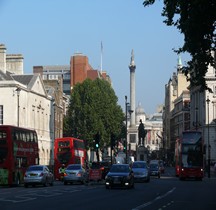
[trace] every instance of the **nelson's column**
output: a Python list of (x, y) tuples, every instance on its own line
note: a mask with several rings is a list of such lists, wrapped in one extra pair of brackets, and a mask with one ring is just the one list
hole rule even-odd
[[(129, 138), (128, 144), (129, 142), (129, 153), (132, 151), (136, 152), (137, 134), (137, 129), (135, 119), (136, 119), (135, 116), (135, 71), (136, 67), (134, 59), (134, 53), (132, 49), (131, 55), (131, 59), (129, 67), (130, 71), (130, 110), (130, 125), (128, 129), (128, 134)], [(130, 153), (129, 155), (131, 155)]]

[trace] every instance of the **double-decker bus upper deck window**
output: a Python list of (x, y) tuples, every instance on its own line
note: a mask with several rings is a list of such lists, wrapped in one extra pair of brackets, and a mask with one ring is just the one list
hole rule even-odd
[(84, 143), (83, 141), (75, 140), (74, 139), (73, 144), (74, 148), (77, 149), (84, 149), (85, 148)]
[(70, 145), (70, 141), (62, 141), (58, 142), (58, 147), (69, 147)]
[(34, 131), (32, 133), (33, 137), (32, 142), (33, 142), (37, 143), (38, 141), (37, 133)]
[(27, 142), (26, 134), (27, 133), (23, 131), (22, 134), (22, 141)]
[(182, 143), (193, 144), (194, 144), (202, 140), (202, 138), (201, 133), (197, 132), (193, 133), (195, 132), (191, 132), (187, 133), (183, 133), (183, 136)]
[(26, 133), (26, 140), (27, 142), (31, 142), (30, 133), (30, 131), (29, 131), (27, 132)]
[(7, 142), (7, 133), (6, 132), (2, 130), (1, 132), (0, 130), (0, 145), (8, 143)]
[(36, 142), (37, 144), (37, 136), (35, 132), (33, 131), (32, 130), (29, 134), (29, 141), (32, 142)]

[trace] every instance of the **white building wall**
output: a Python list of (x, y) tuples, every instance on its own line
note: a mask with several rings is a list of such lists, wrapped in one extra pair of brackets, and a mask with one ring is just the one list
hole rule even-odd
[[(190, 93), (191, 91), (191, 122), (196, 121), (195, 108), (197, 108), (197, 118), (199, 125), (198, 130), (201, 130), (203, 133), (204, 143), (206, 146), (206, 159), (208, 159), (208, 145), (211, 145), (210, 156), (211, 161), (216, 161), (216, 116), (216, 108), (215, 110), (216, 102), (216, 79), (215, 75), (216, 71), (213, 67), (209, 66), (208, 71), (205, 77), (207, 86), (214, 92), (211, 92), (207, 91), (201, 92), (199, 91), (199, 87), (195, 87), (191, 88)], [(209, 106), (206, 100), (209, 99)], [(209, 128), (208, 126), (209, 123)]]
[[(19, 126), (34, 129), (37, 131), (39, 142), (39, 150), (40, 164), (48, 165), (53, 164), (53, 145), (54, 139), (51, 138), (50, 129), (52, 125), (50, 120), (51, 116), (51, 98), (41, 94), (27, 90), (27, 88), (23, 86), (22, 88), (20, 85), (21, 89), (19, 99), (20, 108), (19, 109)], [(13, 125), (18, 126), (18, 99), (15, 82), (12, 84), (5, 84), (4, 86), (2, 81), (0, 84), (0, 105), (3, 105), (3, 124)]]
[[(0, 104), (3, 105), (3, 123), (6, 125), (13, 125), (17, 126), (18, 125), (17, 118), (17, 109), (18, 105), (17, 103), (17, 99), (16, 90), (15, 92), (16, 87), (15, 86), (13, 87), (1, 87), (0, 90), (1, 94), (0, 95)], [(7, 115), (6, 113), (7, 111)]]

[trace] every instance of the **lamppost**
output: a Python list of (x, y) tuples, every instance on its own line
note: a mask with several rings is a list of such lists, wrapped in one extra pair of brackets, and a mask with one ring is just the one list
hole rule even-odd
[(17, 105), (18, 103), (17, 110), (17, 125), (19, 128), (19, 112), (20, 106), (19, 101), (20, 103), (19, 99), (21, 88), (18, 87), (15, 91), (17, 91)]
[(127, 116), (128, 108), (127, 108), (129, 103), (127, 101), (127, 96), (125, 96), (125, 114), (126, 128), (126, 133), (125, 142), (125, 146), (126, 160), (126, 164), (127, 162), (128, 157), (127, 148), (127, 125), (128, 127)]
[(206, 101), (207, 103), (208, 115), (208, 178), (210, 178), (210, 151), (211, 147), (209, 141), (210, 136), (209, 138), (210, 135), (209, 134), (210, 134), (209, 131), (209, 103), (210, 101), (208, 96)]
[(198, 108), (196, 106), (195, 111), (195, 113), (196, 121), (195, 123), (197, 124), (195, 126), (197, 131), (198, 127)]

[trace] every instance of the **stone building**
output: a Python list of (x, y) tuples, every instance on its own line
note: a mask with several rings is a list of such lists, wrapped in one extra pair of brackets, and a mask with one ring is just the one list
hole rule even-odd
[(54, 130), (54, 126), (53, 122), (51, 118), (53, 111), (53, 102), (52, 97), (48, 95), (41, 77), (38, 75), (23, 75), (23, 58), (21, 54), (11, 56), (6, 54), (6, 49), (5, 45), (1, 44), (0, 47), (0, 113), (0, 124), (18, 126), (33, 129), (35, 129), (37, 133), (39, 142), (39, 149), (40, 163), (48, 165), (53, 164), (53, 146), (54, 136), (53, 132)]
[[(149, 117), (145, 112), (143, 107), (142, 107), (141, 103), (139, 103), (135, 110), (136, 126), (136, 130), (138, 131), (140, 121), (141, 119), (147, 132), (146, 136), (144, 140), (144, 145), (143, 145), (148, 151), (149, 156), (153, 151), (157, 151), (157, 155), (162, 148), (163, 150), (163, 133), (162, 135), (163, 129), (163, 123), (162, 116), (163, 106), (158, 106), (157, 112), (153, 114)], [(131, 149), (131, 155), (133, 155), (137, 156), (138, 140), (138, 135), (136, 135), (136, 139), (135, 142), (128, 141)]]
[(188, 114), (189, 110), (185, 108), (188, 107), (190, 102), (190, 100), (188, 88), (190, 83), (187, 81), (186, 77), (182, 71), (182, 62), (180, 56), (179, 56), (177, 64), (177, 72), (173, 72), (172, 78), (171, 78), (165, 86), (165, 99), (163, 117), (163, 131), (164, 147), (167, 152), (170, 153), (170, 157), (174, 155), (175, 141), (176, 139), (182, 131), (184, 129), (185, 125), (183, 125), (183, 119), (187, 121), (187, 125), (191, 123), (188, 123)]
[[(191, 128), (196, 129), (202, 131), (203, 135), (204, 144), (206, 149), (206, 160), (209, 158), (211, 162), (216, 162), (216, 67), (209, 66), (208, 70), (205, 76), (207, 86), (213, 91), (211, 92), (207, 91), (200, 91), (200, 87), (199, 86), (195, 87), (190, 87), (190, 97), (191, 101), (190, 105), (191, 127)], [(212, 54), (216, 62), (216, 52), (212, 52)]]

